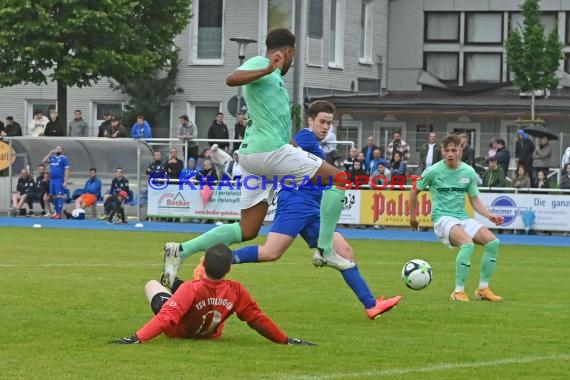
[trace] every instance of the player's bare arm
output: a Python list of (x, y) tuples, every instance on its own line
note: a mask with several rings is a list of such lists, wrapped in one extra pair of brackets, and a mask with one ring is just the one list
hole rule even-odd
[(282, 68), (284, 64), (284, 54), (280, 51), (276, 51), (271, 53), (268, 57), (270, 61), (269, 65), (265, 69), (249, 70), (241, 70), (237, 69), (230, 73), (226, 79), (226, 84), (232, 87), (245, 85), (274, 72), (278, 68)]
[[(504, 217), (502, 216), (491, 213), (483, 204), (479, 197), (475, 196), (476, 197), (470, 197), (470, 202), (474, 210), (481, 215), (492, 222), (496, 225), (502, 225), (504, 221)], [(411, 203), (410, 206), (411, 208)]]

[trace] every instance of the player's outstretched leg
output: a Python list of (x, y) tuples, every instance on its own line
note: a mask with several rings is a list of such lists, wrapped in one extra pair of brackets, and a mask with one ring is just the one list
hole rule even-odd
[(479, 287), (475, 292), (475, 297), (479, 300), (486, 300), (494, 302), (502, 301), (503, 298), (493, 293), (489, 287), (489, 282), (496, 268), (496, 262), (500, 243), (498, 239), (494, 239), (484, 245), (484, 251), (481, 263), (481, 267)]
[(471, 265), (471, 259), (474, 248), (474, 244), (471, 242), (469, 243), (462, 244), (456, 258), (456, 282), (454, 291), (450, 297), (451, 300), (460, 301), (469, 301), (469, 299), (465, 292), (464, 286), (469, 274)]

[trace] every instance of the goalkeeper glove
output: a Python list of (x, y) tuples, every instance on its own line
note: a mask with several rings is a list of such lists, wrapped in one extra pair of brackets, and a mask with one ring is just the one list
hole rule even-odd
[(140, 343), (140, 341), (136, 334), (132, 336), (127, 338), (127, 337), (120, 338), (116, 340), (111, 341), (110, 343), (121, 344), (136, 344)]
[(311, 342), (296, 338), (289, 338), (288, 336), (286, 344), (289, 345), (294, 345), (311, 346), (315, 346), (316, 344)]

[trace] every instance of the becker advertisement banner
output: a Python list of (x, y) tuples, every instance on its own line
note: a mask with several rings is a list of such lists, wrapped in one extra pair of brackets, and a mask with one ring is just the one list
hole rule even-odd
[[(484, 205), (492, 212), (496, 214), (501, 215), (505, 218), (504, 225), (499, 228), (524, 230), (525, 226), (523, 216), (526, 211), (532, 211), (534, 214), (534, 224), (529, 228), (537, 230), (562, 231), (570, 231), (570, 197), (566, 194), (555, 195), (545, 194), (521, 194), (481, 193), (480, 197)], [(476, 213), (474, 218), (486, 226), (496, 228), (491, 222)]]
[[(211, 190), (207, 188), (200, 190), (193, 190), (189, 188), (179, 189), (178, 185), (170, 185), (164, 190), (149, 189), (148, 200), (148, 216), (159, 216), (218, 219), (239, 219), (240, 213), (239, 203), (240, 195), (240, 190)], [(339, 224), (360, 224), (361, 191), (348, 190), (345, 195), (344, 205)], [(278, 193), (276, 193), (271, 203), (265, 221), (273, 221), (277, 204)]]

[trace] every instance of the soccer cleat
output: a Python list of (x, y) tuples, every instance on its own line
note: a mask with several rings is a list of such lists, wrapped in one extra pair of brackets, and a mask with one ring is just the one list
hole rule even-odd
[(61, 219), (61, 215), (59, 214), (55, 214), (51, 216), (50, 219)]
[(205, 273), (204, 261), (204, 257), (202, 257), (200, 261), (193, 271), (193, 280), (199, 280), (203, 278)]
[(455, 301), (459, 301), (466, 302), (470, 301), (469, 297), (467, 295), (464, 291), (460, 291), (458, 292), (453, 292), (450, 297), (451, 300)]
[(340, 256), (337, 252), (333, 250), (333, 255), (324, 257), (321, 250), (317, 248), (314, 253), (312, 257), (312, 262), (315, 267), (319, 267), (328, 266), (336, 269), (340, 271), (346, 270), (355, 267), (356, 265), (355, 263)]
[(376, 300), (375, 306), (366, 310), (367, 316), (371, 319), (375, 319), (384, 313), (390, 310), (397, 305), (400, 301), (402, 297), (401, 296), (397, 296), (387, 299), (382, 296)]
[(181, 261), (179, 254), (179, 248), (180, 244), (175, 242), (169, 242), (165, 244), (164, 251), (164, 269), (163, 274), (161, 277), (161, 281), (162, 285), (167, 287), (172, 288), (180, 267)]
[(490, 288), (486, 288), (482, 289), (477, 289), (475, 292), (475, 296), (477, 300), (485, 300), (493, 302), (498, 302), (503, 300), (503, 298), (493, 293)]

